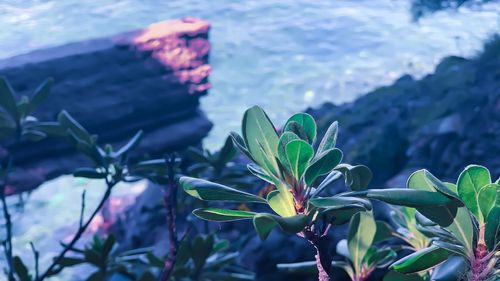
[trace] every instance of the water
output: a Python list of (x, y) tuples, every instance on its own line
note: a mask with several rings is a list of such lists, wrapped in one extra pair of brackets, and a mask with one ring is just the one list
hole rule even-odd
[(473, 11), (466, 9), (440, 12), (424, 18), (419, 23), (411, 22), (410, 2), (401, 0), (288, 1), (280, 0), (256, 1), (241, 1), (221, 0), (217, 1), (179, 0), (160, 1), (144, 0), (106, 0), (66, 1), (0, 0), (0, 58), (26, 52), (42, 47), (108, 35), (143, 27), (151, 23), (167, 19), (194, 16), (206, 19), (212, 23), (210, 38), (212, 45), (211, 62), (214, 68), (211, 77), (213, 87), (208, 96), (202, 100), (202, 107), (216, 124), (205, 144), (211, 148), (219, 146), (230, 130), (238, 130), (243, 111), (251, 105), (258, 104), (269, 110), (271, 117), (279, 123), (292, 113), (329, 101), (340, 103), (349, 101), (375, 87), (388, 84), (405, 72), (418, 76), (431, 72), (438, 61), (448, 54), (469, 56), (480, 50), (483, 40), (500, 28), (500, 2), (489, 4)]
[[(443, 11), (424, 18), (419, 23), (411, 22), (410, 1), (380, 0), (323, 1), (289, 0), (243, 1), (220, 0), (216, 1), (178, 0), (159, 1), (143, 0), (102, 0), (70, 1), (0, 0), (0, 59), (44, 47), (108, 35), (143, 27), (151, 23), (167, 19), (194, 16), (209, 20), (212, 25), (210, 40), (212, 44), (211, 62), (213, 69), (211, 80), (213, 86), (208, 96), (202, 99), (202, 106), (215, 126), (205, 143), (209, 148), (217, 147), (230, 130), (239, 130), (242, 114), (247, 107), (256, 104), (263, 106), (278, 124), (292, 113), (329, 101), (337, 103), (347, 102), (378, 86), (389, 84), (403, 73), (409, 73), (418, 77), (431, 72), (442, 57), (449, 55), (472, 56), (481, 49), (483, 41), (500, 28), (500, 2), (492, 3), (475, 10)], [(69, 176), (45, 184), (36, 190), (22, 211), (15, 212), (15, 242), (22, 255), (31, 263), (28, 241), (33, 241), (44, 254), (43, 264), (47, 263), (59, 240), (67, 238), (76, 225), (81, 190), (87, 188), (87, 206), (94, 205), (103, 187), (94, 182), (79, 182)], [(125, 195), (139, 188), (121, 187)], [(73, 280), (71, 272), (58, 280)], [(121, 203), (119, 193), (115, 199)]]

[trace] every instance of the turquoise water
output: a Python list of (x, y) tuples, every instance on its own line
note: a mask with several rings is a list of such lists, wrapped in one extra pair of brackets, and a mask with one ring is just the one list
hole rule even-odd
[[(249, 106), (259, 104), (268, 110), (271, 116), (278, 124), (292, 113), (328, 101), (339, 103), (347, 102), (378, 86), (389, 84), (405, 72), (418, 77), (431, 72), (442, 57), (449, 55), (472, 56), (480, 50), (483, 42), (491, 34), (500, 30), (500, 3), (489, 4), (475, 10), (443, 11), (424, 18), (419, 23), (411, 22), (410, 2), (391, 0), (313, 1), (299, 0), (235, 1), (225, 0), (213, 1), (175, 0), (153, 1), (128, 0), (120, 1), (104, 0), (68, 1), (0, 0), (0, 59), (44, 47), (108, 35), (143, 27), (151, 23), (167, 19), (194, 16), (209, 20), (212, 25), (210, 40), (212, 44), (211, 62), (213, 69), (211, 80), (213, 86), (208, 96), (202, 99), (202, 106), (216, 126), (204, 143), (211, 148), (218, 146), (230, 130), (238, 130), (243, 112)], [(33, 193), (24, 210), (15, 212), (15, 244), (28, 263), (32, 263), (28, 242), (33, 241), (44, 254), (42, 267), (48, 262), (60, 239), (67, 238), (76, 224), (81, 190), (88, 189), (87, 206), (95, 204), (102, 186), (95, 182), (81, 182), (70, 177), (62, 177), (42, 186)], [(80, 280), (82, 271), (67, 271), (56, 280)], [(132, 187), (125, 187), (114, 199), (125, 204)], [(137, 193), (143, 187), (136, 185)]]
[(500, 3), (489, 4), (474, 10), (444, 11), (429, 16), (416, 23), (411, 20), (409, 1), (395, 0), (291, 1), (287, 0), (243, 1), (220, 0), (216, 1), (172, 0), (163, 1), (137, 0), (36, 1), (32, 0), (1, 0), (0, 5), (0, 58), (30, 51), (37, 48), (108, 35), (143, 27), (156, 21), (187, 16), (194, 16), (209, 20), (212, 25), (210, 36), (212, 45), (211, 61), (213, 68), (211, 79), (213, 87), (208, 96), (202, 100), (202, 106), (216, 125), (206, 143), (210, 147), (218, 146), (229, 131), (238, 129), (243, 111), (252, 104), (258, 104), (271, 111), (270, 116), (279, 123), (292, 113), (328, 101), (339, 103), (349, 101), (377, 86), (388, 84), (405, 72), (418, 76), (431, 72), (438, 61), (444, 56), (452, 54), (470, 56), (481, 48), (483, 40), (500, 28)]

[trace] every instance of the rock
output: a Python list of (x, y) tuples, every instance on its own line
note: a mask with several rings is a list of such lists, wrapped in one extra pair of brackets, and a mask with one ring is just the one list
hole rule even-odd
[[(37, 51), (0, 61), (0, 74), (7, 77), (19, 96), (28, 95), (47, 77), (53, 77), (55, 82), (48, 99), (34, 114), (42, 121), (51, 121), (63, 109), (67, 111), (86, 127), (91, 133), (99, 135), (99, 143), (120, 143), (142, 128), (146, 133), (139, 150), (139, 154), (160, 155), (166, 152), (198, 144), (212, 126), (204, 114), (198, 110), (200, 97), (207, 94), (209, 86), (208, 77), (211, 69), (208, 61), (210, 46), (208, 39), (209, 23), (198, 19), (188, 18), (152, 24), (147, 28), (105, 38), (95, 39)], [(20, 181), (14, 183), (16, 190), (30, 190), (46, 180), (71, 171), (75, 168), (86, 163), (83, 158), (75, 154), (71, 142), (49, 139), (36, 144), (22, 144), (16, 147), (9, 147), (15, 156)]]
[(319, 121), (320, 135), (325, 132), (328, 125), (335, 120), (339, 121), (340, 131), (338, 143), (345, 153), (346, 162), (354, 164), (365, 164), (373, 170), (375, 176), (372, 187), (403, 185), (410, 172), (424, 167), (437, 176), (446, 180), (456, 180), (461, 170), (469, 164), (479, 164), (487, 166), (495, 177), (500, 174), (500, 161), (497, 156), (500, 152), (500, 67), (500, 37), (496, 36), (487, 44), (483, 53), (476, 58), (468, 59), (456, 57), (445, 58), (436, 68), (435, 72), (417, 81), (406, 75), (397, 80), (393, 85), (379, 88), (351, 103), (338, 106), (330, 104), (325, 104), (319, 108), (309, 110)]

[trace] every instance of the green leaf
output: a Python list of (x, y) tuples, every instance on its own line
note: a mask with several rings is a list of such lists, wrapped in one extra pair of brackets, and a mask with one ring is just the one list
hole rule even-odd
[(409, 255), (397, 261), (391, 265), (390, 269), (406, 274), (412, 273), (416, 273), (422, 271), (427, 270), (439, 264), (444, 261), (449, 257), (450, 253), (448, 250), (443, 249), (436, 246), (430, 246), (430, 247), (420, 250)]
[(274, 178), (270, 176), (263, 170), (258, 166), (252, 163), (247, 164), (247, 167), (250, 172), (257, 177), (271, 184), (274, 184)]
[(129, 140), (130, 141), (118, 150), (113, 156), (115, 157), (119, 157), (135, 149), (139, 144), (143, 136), (143, 132), (144, 131), (140, 130)]
[(94, 143), (91, 136), (82, 125), (77, 122), (70, 114), (63, 110), (59, 113), (58, 117), (58, 121), (63, 128), (67, 130), (69, 130), (79, 139), (88, 144)]
[(195, 267), (195, 271), (198, 271), (197, 272), (202, 269), (211, 253), (213, 248), (214, 242), (214, 237), (213, 235), (209, 235), (205, 237), (199, 235), (194, 238), (192, 246), (193, 249), (197, 249), (193, 253), (192, 257)]
[(230, 137), (232, 138), (233, 142), (239, 150), (247, 156), (250, 160), (255, 161), (248, 150), (248, 148), (247, 148), (244, 140), (238, 133), (234, 132), (230, 132)]
[(96, 169), (92, 168), (78, 168), (73, 172), (73, 176), (75, 177), (79, 177), (93, 179), (101, 179), (106, 178), (107, 174), (105, 173), (98, 172)]
[(247, 211), (233, 210), (224, 209), (216, 208), (200, 208), (194, 210), (193, 213), (196, 217), (205, 220), (223, 222), (241, 220), (248, 219), (252, 219), (257, 213)]
[(352, 166), (348, 164), (340, 164), (334, 169), (340, 172), (344, 175), (345, 181), (346, 186), (350, 187), (351, 190), (356, 191), (367, 190), (368, 186), (372, 179), (372, 173), (370, 169), (364, 165), (360, 165)]
[(307, 142), (312, 145), (315, 141), (316, 137), (316, 124), (314, 118), (310, 115), (306, 113), (298, 113), (293, 115), (293, 116), (289, 118), (284, 127), (286, 128), (289, 123), (292, 122), (296, 122), (302, 126), (300, 127), (304, 128), (304, 130), (307, 136)]
[(317, 266), (315, 261), (305, 261), (307, 262), (287, 263), (276, 264), (278, 270), (282, 272), (284, 272), (292, 274), (301, 274), (308, 275), (317, 274), (318, 272)]
[(81, 264), (87, 262), (83, 259), (79, 258), (67, 257), (63, 257), (63, 258), (59, 260), (58, 264), (62, 266), (63, 267), (69, 267)]
[(374, 239), (374, 243), (380, 242), (384, 241), (393, 237), (395, 233), (391, 226), (386, 222), (382, 221), (376, 221), (376, 233)]
[(20, 257), (16, 256), (13, 259), (13, 266), (14, 270), (20, 281), (31, 281), (31, 277), (29, 273), (27, 268), (23, 262)]
[(395, 205), (399, 205), (409, 207), (429, 207), (442, 206), (447, 204), (452, 201), (450, 198), (440, 193), (422, 190), (416, 190), (405, 188), (391, 188), (389, 189), (375, 189), (367, 191), (367, 197), (373, 199), (379, 200), (391, 204)]
[(34, 94), (30, 101), (27, 109), (26, 110), (26, 115), (30, 114), (36, 110), (40, 105), (47, 98), (54, 81), (53, 80), (52, 78), (48, 78), (36, 89)]
[(276, 190), (272, 191), (268, 194), (267, 199), (269, 205), (272, 209), (274, 211), (279, 215), (283, 217), (288, 217), (296, 215), (296, 212), (293, 201), (289, 196), (283, 196), (283, 195), (280, 191)]
[(290, 164), (292, 174), (299, 182), (308, 165), (314, 154), (314, 151), (310, 144), (302, 140), (293, 140), (286, 145), (286, 154)]
[(349, 226), (348, 237), (348, 246), (351, 259), (355, 272), (359, 275), (361, 272), (362, 266), (362, 262), (368, 250), (372, 244), (373, 240), (375, 236), (376, 228), (376, 224), (371, 213), (367, 212), (360, 212), (355, 215), (352, 219)]
[(355, 278), (356, 278), (352, 268), (351, 265), (345, 262), (341, 261), (333, 261), (332, 264), (333, 267), (336, 267), (344, 270), (350, 278), (351, 280), (355, 280)]
[(278, 158), (281, 163), (284, 166), (291, 172), (291, 165), (288, 159), (286, 152), (286, 145), (293, 140), (299, 140), (299, 137), (295, 134), (291, 132), (284, 132), (280, 137), (278, 147)]
[(461, 256), (450, 256), (447, 260), (435, 268), (432, 273), (432, 281), (451, 281), (464, 280), (463, 277), (467, 276), (467, 272), (469, 268), (468, 262)]
[(425, 281), (420, 275), (416, 274), (403, 274), (395, 271), (391, 271), (385, 275), (383, 281)]
[(320, 155), (325, 152), (331, 149), (335, 148), (336, 143), (337, 139), (338, 129), (338, 122), (336, 121), (330, 125), (322, 139), (318, 147), (317, 154), (318, 155)]
[(478, 194), (480, 189), (484, 186), (491, 183), (491, 177), (489, 171), (485, 167), (476, 165), (470, 165), (461, 173), (457, 182), (457, 190), (460, 197), (463, 201), (467, 207), (477, 219), (481, 225), (484, 224), (485, 219), (481, 213), (478, 198)]
[(20, 117), (18, 112), (14, 94), (14, 92), (11, 86), (5, 77), (0, 77), (0, 106), (4, 108), (6, 112), (8, 112), (14, 120), (19, 120)]
[(190, 195), (196, 198), (207, 201), (220, 201), (241, 202), (246, 203), (250, 202), (261, 203), (268, 203), (265, 199), (255, 195), (232, 188), (219, 184), (200, 179), (189, 177), (181, 177), (179, 182), (184, 191)]
[(445, 249), (452, 253), (463, 256), (467, 258), (469, 253), (467, 252), (465, 248), (459, 245), (454, 244), (443, 241), (437, 240), (435, 241), (431, 244), (441, 248)]
[[(243, 118), (242, 127), (243, 138), (247, 148), (254, 161), (263, 168), (267, 167), (271, 173), (276, 174), (278, 168), (276, 162), (278, 142), (279, 142), (279, 138), (274, 126), (267, 115), (260, 107), (254, 106), (246, 111)], [(269, 167), (266, 162), (268, 162), (272, 165)]]
[(317, 157), (309, 166), (305, 172), (304, 177), (305, 182), (308, 186), (312, 186), (315, 180), (320, 176), (326, 174), (330, 172), (341, 162), (342, 158), (342, 153), (339, 149), (333, 148), (325, 152)]
[(479, 207), (481, 211), (483, 218), (488, 218), (488, 216), (491, 210), (495, 205), (497, 201), (498, 194), (500, 191), (500, 186), (499, 184), (491, 183), (481, 187), (478, 193), (478, 199)]
[(114, 235), (109, 235), (105, 241), (102, 247), (102, 252), (104, 255), (108, 255), (113, 249), (116, 243), (116, 239)]
[(389, 248), (378, 249), (378, 248), (374, 246), (370, 247), (366, 254), (364, 258), (364, 262), (368, 268), (384, 268), (386, 267), (394, 261), (397, 257), (397, 253), (393, 250)]
[(46, 133), (34, 130), (27, 130), (22, 133), (23, 140), (24, 139), (32, 142), (36, 142), (44, 139), (48, 136), (47, 135)]
[(359, 204), (349, 204), (351, 205), (346, 205), (342, 207), (334, 207), (325, 209), (320, 213), (325, 216), (325, 220), (335, 225), (341, 225), (350, 221), (355, 214), (361, 212), (365, 212), (367, 208), (363, 205)]
[(235, 157), (237, 151), (236, 150), (231, 137), (227, 137), (222, 148), (218, 151), (217, 155), (218, 157), (217, 161), (218, 165), (222, 166), (229, 162), (230, 161)]
[(301, 214), (290, 217), (281, 217), (269, 214), (259, 213), (253, 219), (253, 223), (256, 230), (259, 236), (263, 240), (265, 240), (273, 229), (277, 227), (286, 232), (291, 234), (295, 234), (303, 230), (309, 219), (307, 216)]
[(485, 241), (487, 246), (490, 251), (494, 251), (493, 250), (495, 247), (500, 241), (500, 204), (496, 203), (498, 204), (493, 208), (491, 210), (488, 215), (487, 220), (485, 231)]
[(353, 205), (361, 206), (367, 210), (371, 210), (372, 207), (370, 202), (365, 199), (355, 197), (339, 196), (332, 196), (334, 197), (314, 198), (309, 200), (309, 204), (315, 207), (320, 208), (337, 209), (345, 207), (348, 205)]
[(291, 121), (286, 124), (283, 130), (283, 134), (285, 132), (291, 132), (298, 136), (300, 139), (305, 141), (309, 143), (309, 139), (307, 133), (305, 129), (302, 125), (295, 121)]

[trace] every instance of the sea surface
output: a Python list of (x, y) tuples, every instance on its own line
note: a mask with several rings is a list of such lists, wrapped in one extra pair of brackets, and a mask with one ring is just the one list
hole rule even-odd
[[(500, 5), (498, 1), (480, 7), (441, 11), (414, 21), (410, 12), (411, 2), (406, 0), (341, 0), (333, 1), (283, 0), (250, 1), (214, 0), (199, 1), (191, 0), (84, 0), (47, 1), (35, 0), (0, 0), (0, 59), (45, 47), (114, 34), (143, 27), (161, 20), (193, 16), (208, 20), (211, 24), (210, 39), (212, 45), (210, 61), (214, 69), (210, 79), (213, 85), (208, 95), (201, 100), (202, 107), (215, 126), (204, 144), (210, 149), (218, 147), (229, 131), (239, 129), (244, 110), (255, 104), (263, 106), (278, 125), (284, 122), (287, 116), (311, 106), (317, 106), (326, 101), (337, 103), (348, 102), (376, 87), (389, 84), (405, 73), (420, 77), (431, 72), (442, 58), (450, 55), (473, 56), (480, 51), (485, 40), (500, 29)], [(77, 222), (81, 191), (87, 190), (87, 212), (97, 201), (104, 186), (94, 181), (84, 181), (67, 176), (47, 183), (33, 193), (23, 208), (14, 208), (15, 242), (17, 248), (28, 264), (33, 264), (28, 242), (33, 241), (44, 254), (41, 267), (45, 266), (58, 248), (58, 240), (68, 240)], [(127, 204), (130, 193), (137, 194), (145, 187), (140, 185), (119, 187), (114, 202), (119, 206)], [(66, 271), (57, 280), (81, 280), (81, 271)], [(18, 198), (10, 198), (10, 203), (15, 204)]]

